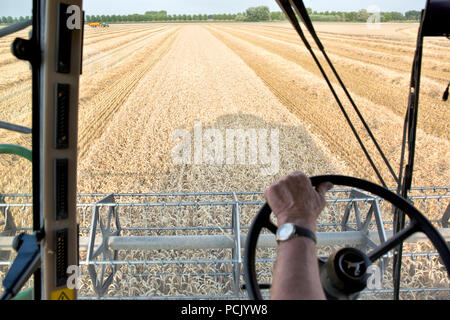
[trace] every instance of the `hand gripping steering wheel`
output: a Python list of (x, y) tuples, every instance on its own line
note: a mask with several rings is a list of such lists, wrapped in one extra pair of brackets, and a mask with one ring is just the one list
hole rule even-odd
[[(441, 235), (427, 219), (413, 206), (403, 198), (382, 187), (367, 181), (351, 177), (331, 175), (329, 176), (319, 176), (311, 178), (312, 185), (315, 187), (325, 182), (330, 182), (336, 185), (357, 188), (363, 191), (369, 192), (387, 201), (404, 212), (410, 219), (410, 224), (404, 229), (366, 255), (359, 250), (352, 248), (345, 248), (330, 256), (326, 262), (319, 261), (322, 285), (328, 298), (346, 299), (357, 297), (358, 293), (365, 289), (368, 276), (366, 272), (368, 267), (415, 233), (422, 232), (427, 236), (437, 250), (450, 278), (450, 252), (449, 247)], [(255, 259), (258, 237), (264, 227), (276, 235), (277, 227), (270, 221), (271, 207), (266, 203), (261, 209), (252, 224), (247, 237), (244, 260), (246, 287), (251, 300), (262, 300), (262, 296), (258, 285), (255, 267)], [(353, 266), (357, 264), (358, 268), (352, 268), (347, 265)]]

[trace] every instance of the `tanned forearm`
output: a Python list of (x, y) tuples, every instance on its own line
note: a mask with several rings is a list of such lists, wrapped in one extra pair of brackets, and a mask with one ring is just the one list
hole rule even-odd
[[(279, 242), (277, 260), (274, 272), (271, 293), (271, 299), (280, 300), (315, 300), (326, 299), (321, 285), (318, 262), (315, 244), (313, 240), (305, 237), (298, 237)], [(334, 186), (330, 183), (324, 183), (314, 188), (309, 178), (304, 173), (296, 172), (269, 187), (265, 192), (265, 196), (277, 219), (278, 227), (282, 227), (285, 223), (291, 223), (315, 233), (318, 216), (326, 205), (325, 194)]]
[(278, 250), (278, 255), (275, 267), (271, 292), (271, 299), (276, 300), (295, 300), (301, 298), (303, 300), (321, 300), (325, 299), (320, 280), (318, 262), (315, 243), (310, 238), (299, 237), (280, 244)]

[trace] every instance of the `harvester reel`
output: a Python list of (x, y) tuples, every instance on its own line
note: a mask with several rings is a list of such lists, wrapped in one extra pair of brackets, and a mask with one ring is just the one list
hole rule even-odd
[[(111, 195), (100, 201), (93, 209), (92, 224), (90, 235), (89, 247), (87, 255), (88, 261), (94, 262), (97, 258), (101, 257), (105, 261), (116, 261), (118, 257), (118, 251), (110, 249), (108, 243), (110, 237), (119, 236), (121, 231), (120, 220), (117, 212), (117, 208), (111, 205), (115, 203), (114, 195)], [(116, 265), (111, 264), (109, 266), (111, 270), (107, 272), (108, 265), (102, 264), (99, 267), (94, 264), (89, 264), (88, 269), (93, 285), (94, 290), (98, 297), (104, 296), (109, 286), (112, 284), (116, 270)], [(106, 220), (105, 224), (100, 214), (100, 207), (103, 205), (109, 205)], [(98, 224), (102, 236), (101, 245), (97, 248), (95, 247), (96, 243), (97, 226)]]
[[(449, 247), (441, 235), (429, 221), (412, 205), (405, 199), (378, 185), (357, 178), (342, 176), (319, 176), (311, 178), (312, 185), (316, 187), (325, 182), (330, 182), (336, 185), (350, 187), (371, 193), (383, 199), (403, 211), (410, 219), (410, 225), (371, 251), (368, 255), (357, 249), (347, 248), (341, 250), (329, 257), (327, 261), (319, 260), (322, 285), (326, 294), (329, 299), (352, 299), (357, 298), (359, 293), (364, 289), (367, 283), (367, 269), (375, 262), (402, 243), (413, 234), (423, 232), (432, 243), (439, 253), (442, 262), (445, 266), (450, 278), (450, 252)], [(255, 300), (262, 300), (255, 267), (257, 242), (263, 227), (276, 235), (277, 227), (269, 220), (272, 211), (267, 202), (261, 209), (253, 222), (248, 235), (245, 249), (244, 266), (246, 285), (250, 299)], [(362, 272), (354, 273), (343, 265), (343, 257), (352, 262), (361, 266)]]

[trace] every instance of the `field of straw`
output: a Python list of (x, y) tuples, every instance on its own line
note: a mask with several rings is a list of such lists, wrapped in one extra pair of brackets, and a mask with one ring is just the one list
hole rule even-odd
[[(311, 57), (290, 25), (281, 24), (189, 24), (114, 25), (104, 29), (86, 29), (83, 72), (80, 89), (78, 193), (142, 193), (157, 192), (262, 191), (279, 178), (298, 169), (312, 175), (336, 173), (377, 180)], [(408, 98), (409, 82), (418, 24), (386, 24), (379, 30), (370, 30), (363, 24), (318, 24), (317, 29), (330, 57), (394, 168), (398, 172), (403, 124)], [(425, 43), (414, 186), (447, 186), (450, 175), (449, 161), (450, 139), (448, 104), (440, 100), (450, 77), (450, 42), (446, 39), (427, 39)], [(262, 174), (268, 165), (250, 161), (248, 152), (242, 164), (235, 154), (233, 161), (220, 163), (194, 162), (179, 164), (174, 161), (173, 151), (181, 142), (173, 134), (181, 130), (193, 138), (199, 123), (204, 131), (219, 132), (224, 135), (229, 130), (252, 130), (278, 133), (279, 158), (278, 169), (274, 174)], [(0, 120), (31, 127), (31, 84), (29, 66), (11, 56), (9, 47), (15, 36), (27, 36), (27, 31), (0, 40)], [(0, 161), (0, 193), (31, 193), (31, 165), (24, 160), (11, 156), (1, 156)], [(154, 218), (142, 211), (133, 221), (134, 226), (196, 226), (221, 216), (205, 212), (208, 220), (193, 219), (178, 212)], [(12, 143), (30, 147), (31, 138), (1, 130), (0, 143)], [(389, 185), (395, 186), (365, 133), (361, 136)], [(120, 284), (123, 279), (117, 279), (112, 295), (149, 295), (146, 290), (126, 289)], [(162, 294), (185, 294), (187, 286), (183, 290), (161, 289)], [(174, 253), (157, 252), (159, 258), (173, 259)], [(249, 222), (256, 212), (248, 210), (242, 219)], [(347, 102), (346, 107), (355, 124), (360, 124)], [(177, 258), (196, 255), (188, 252), (175, 254)], [(194, 138), (188, 149), (195, 154)], [(430, 213), (430, 218), (439, 218), (436, 213)], [(218, 284), (214, 283), (203, 287), (212, 288)], [(134, 257), (140, 253), (123, 253)]]

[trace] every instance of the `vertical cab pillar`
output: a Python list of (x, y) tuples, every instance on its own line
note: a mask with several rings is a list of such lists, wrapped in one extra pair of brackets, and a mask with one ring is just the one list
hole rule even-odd
[(40, 139), (40, 154), (41, 225), (45, 231), (45, 237), (41, 244), (42, 300), (65, 300), (76, 299), (76, 288), (70, 288), (68, 269), (71, 266), (78, 266), (78, 233), (76, 211), (78, 110), (79, 84), (82, 61), (83, 29), (83, 21), (82, 0), (47, 0), (41, 2), (41, 15), (43, 23), (41, 30), (42, 48), (40, 111), (41, 118)]

